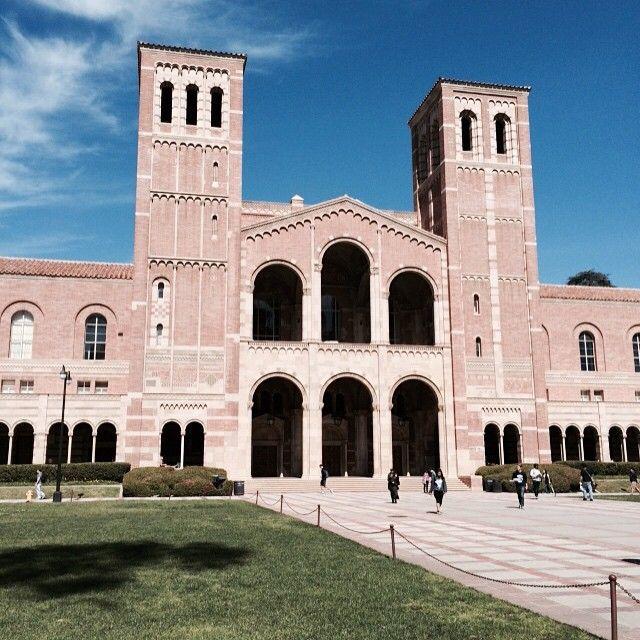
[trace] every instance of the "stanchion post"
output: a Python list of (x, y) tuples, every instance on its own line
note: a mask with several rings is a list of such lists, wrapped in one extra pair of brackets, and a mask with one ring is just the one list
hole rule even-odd
[(256, 490), (256, 505), (258, 504), (259, 494), (259, 490)]
[(284, 513), (283, 512), (283, 494), (281, 494), (280, 499), (280, 514)]
[(395, 536), (395, 532), (394, 525), (390, 524), (389, 528), (390, 528), (391, 545), (392, 551), (392, 557), (395, 561), (396, 557)]
[(617, 608), (617, 579), (614, 574), (609, 575), (610, 591), (611, 617), (611, 640), (618, 640)]
[(321, 507), (319, 503), (317, 506), (317, 527), (320, 527), (320, 513)]

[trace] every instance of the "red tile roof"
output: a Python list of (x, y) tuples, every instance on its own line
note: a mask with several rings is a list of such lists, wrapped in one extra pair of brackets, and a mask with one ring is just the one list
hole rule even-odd
[(573, 300), (596, 301), (633, 302), (640, 302), (640, 290), (614, 287), (598, 287), (566, 285), (547, 285), (540, 285), (540, 297), (546, 299), (562, 299)]
[(133, 279), (133, 265), (121, 263), (104, 263), (20, 258), (0, 257), (0, 274), (11, 275), (53, 277), (128, 280)]

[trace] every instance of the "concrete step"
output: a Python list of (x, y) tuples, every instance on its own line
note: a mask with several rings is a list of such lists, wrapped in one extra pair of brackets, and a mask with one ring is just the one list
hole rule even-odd
[[(264, 493), (274, 494), (320, 492), (319, 478), (251, 478), (245, 482), (245, 493), (253, 493), (257, 490)], [(386, 478), (342, 477), (330, 477), (326, 485), (335, 491), (368, 492), (387, 491)], [(420, 492), (423, 490), (421, 477), (415, 476), (401, 477), (400, 491)], [(470, 489), (458, 477), (447, 478), (447, 486), (449, 491), (466, 491)]]

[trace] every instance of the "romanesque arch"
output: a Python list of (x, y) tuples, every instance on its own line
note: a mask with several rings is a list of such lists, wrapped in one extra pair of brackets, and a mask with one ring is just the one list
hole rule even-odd
[(622, 429), (618, 426), (612, 426), (609, 430), (609, 437), (608, 435), (610, 456), (611, 460), (615, 462), (621, 462), (624, 458), (624, 442)]
[(69, 430), (67, 425), (56, 422), (49, 429), (47, 437), (45, 460), (47, 464), (55, 464), (58, 462), (60, 438), (62, 438), (62, 455), (61, 459), (62, 463), (66, 463), (67, 461), (69, 442)]
[(583, 432), (583, 459), (589, 461), (599, 461), (601, 458), (599, 433), (594, 426), (586, 426)]
[(115, 425), (107, 422), (99, 425), (96, 434), (95, 457), (95, 462), (116, 462), (117, 438), (117, 431)]
[(203, 425), (199, 422), (194, 421), (187, 424), (184, 435), (183, 466), (204, 466), (204, 451), (205, 435)]
[(335, 378), (326, 386), (322, 398), (322, 458), (323, 464), (332, 476), (362, 476), (371, 477), (373, 473), (373, 396), (366, 384), (358, 379), (348, 375)]
[(82, 422), (77, 424), (73, 427), (71, 443), (71, 454), (70, 461), (75, 463), (92, 462), (93, 432), (91, 425), (86, 422)]
[(9, 428), (7, 424), (0, 422), (0, 465), (8, 464), (9, 458)]
[(633, 425), (627, 428), (626, 435), (626, 445), (627, 461), (632, 462), (636, 462), (640, 461), (640, 431), (637, 426)]
[(496, 464), (501, 464), (500, 440), (501, 436), (499, 427), (494, 423), (490, 423), (485, 426), (484, 433), (485, 465)]
[(574, 425), (569, 425), (565, 431), (565, 459), (573, 461), (579, 460), (581, 456), (580, 445), (580, 439), (581, 435), (578, 427)]
[(555, 462), (563, 460), (563, 440), (562, 431), (560, 427), (556, 425), (549, 426), (549, 434), (551, 454), (551, 461)]
[(256, 386), (252, 396), (252, 442), (251, 473), (252, 477), (300, 477), (302, 473), (303, 450), (302, 427), (302, 394), (294, 381), (279, 375), (274, 375), (263, 380)]
[(428, 280), (420, 274), (413, 271), (403, 271), (396, 275), (391, 282), (389, 288), (389, 338), (391, 344), (424, 345), (433, 345), (435, 341), (434, 306), (434, 290)]
[(504, 464), (514, 464), (522, 461), (522, 451), (520, 433), (518, 427), (514, 424), (508, 424), (504, 428), (503, 435)]
[(400, 475), (422, 475), (427, 469), (438, 469), (440, 465), (438, 422), (438, 399), (432, 388), (421, 379), (406, 379), (395, 388), (392, 397), (392, 444), (393, 466)]
[(11, 457), (12, 464), (33, 464), (34, 437), (34, 431), (32, 425), (26, 422), (23, 422), (16, 425), (13, 430)]
[(161, 434), (161, 445), (160, 450), (161, 464), (171, 466), (179, 466), (181, 457), (181, 428), (179, 424), (173, 420), (164, 424)]

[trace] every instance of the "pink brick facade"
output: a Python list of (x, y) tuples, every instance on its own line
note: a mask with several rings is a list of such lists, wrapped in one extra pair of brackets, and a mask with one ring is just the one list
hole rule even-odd
[[(242, 201), (243, 56), (150, 45), (139, 45), (140, 93), (134, 260), (129, 266), (0, 258), (0, 462), (45, 461), (50, 429), (60, 418), (61, 386), (57, 373), (63, 363), (72, 371), (67, 407), (71, 460), (118, 458), (136, 465), (204, 464), (226, 468), (235, 478), (282, 475), (314, 478), (322, 461), (336, 474), (382, 477), (392, 465), (413, 476), (428, 466), (441, 465), (449, 477), (468, 476), (485, 461), (544, 461), (565, 457), (637, 459), (640, 416), (640, 350), (634, 364), (633, 340), (640, 331), (640, 291), (540, 285), (538, 279), (527, 88), (438, 80), (410, 121), (415, 212), (381, 211), (347, 196), (309, 206), (297, 195), (288, 204)], [(579, 342), (593, 335), (593, 356), (583, 372)], [(104, 358), (92, 356), (96, 340), (104, 343)], [(102, 440), (109, 429), (117, 439), (111, 448)]]

